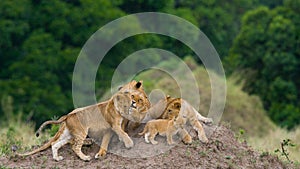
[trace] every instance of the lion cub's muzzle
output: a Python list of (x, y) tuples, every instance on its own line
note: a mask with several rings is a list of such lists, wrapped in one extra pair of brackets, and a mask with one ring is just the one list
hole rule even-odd
[(133, 100), (130, 107), (131, 107), (135, 109), (137, 108), (135, 100), (134, 102)]

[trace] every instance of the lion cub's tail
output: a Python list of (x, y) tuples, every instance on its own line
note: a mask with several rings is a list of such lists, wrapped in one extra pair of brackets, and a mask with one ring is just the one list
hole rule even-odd
[(138, 133), (138, 135), (144, 135), (147, 131), (148, 133), (148, 125), (146, 125), (141, 133)]
[(54, 137), (53, 137), (46, 143), (37, 149), (33, 150), (33, 151), (22, 154), (21, 153), (17, 153), (18, 156), (26, 156), (31, 155), (44, 150), (51, 146), (51, 144), (57, 140), (63, 132), (65, 128), (66, 127), (64, 123), (63, 124), (59, 129), (57, 133), (56, 133)]
[(67, 115), (65, 115), (60, 118), (61, 119), (55, 120), (47, 121), (42, 124), (39, 128), (36, 133), (36, 137), (39, 137), (41, 131), (46, 125), (53, 124), (59, 124), (63, 122), (67, 117)]

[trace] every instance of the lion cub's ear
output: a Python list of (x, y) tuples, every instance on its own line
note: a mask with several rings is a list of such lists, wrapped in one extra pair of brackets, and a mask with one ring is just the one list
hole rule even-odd
[(119, 95), (115, 96), (114, 101), (120, 101), (121, 100), (121, 96), (118, 94)]
[(124, 86), (120, 86), (118, 89), (119, 92), (123, 87)]
[(138, 89), (142, 87), (142, 85), (143, 81), (140, 81), (136, 83), (135, 88)]
[(166, 97), (167, 100), (171, 98), (170, 94), (169, 96), (168, 94)]
[(180, 102), (176, 102), (175, 104), (174, 102), (174, 106), (176, 109), (180, 109), (181, 107), (181, 103)]

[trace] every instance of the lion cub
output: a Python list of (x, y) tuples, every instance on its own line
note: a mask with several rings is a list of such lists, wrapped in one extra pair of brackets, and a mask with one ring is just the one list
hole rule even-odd
[[(186, 119), (185, 118), (181, 116), (176, 116), (178, 117), (174, 117), (171, 119), (162, 119), (150, 120), (146, 125), (141, 133), (138, 134), (140, 135), (144, 135), (145, 133), (145, 140), (148, 144), (149, 143), (149, 139), (152, 144), (157, 144), (158, 142), (154, 140), (156, 135), (158, 134), (162, 136), (166, 136), (167, 137), (167, 141), (169, 145), (174, 144), (173, 139), (172, 141), (172, 136), (176, 134), (181, 129), (183, 129), (186, 123)], [(170, 109), (164, 110), (169, 114), (174, 114), (174, 113), (178, 115), (179, 113), (175, 111), (179, 111), (180, 109), (180, 107), (179, 107), (175, 109)], [(182, 105), (177, 105), (180, 106)]]
[(148, 144), (149, 143), (149, 139), (152, 144), (158, 144), (158, 142), (154, 140), (156, 135), (158, 134), (162, 136), (166, 136), (167, 137), (167, 141), (169, 145), (174, 144), (173, 139), (172, 141), (172, 136), (176, 134), (179, 130), (179, 129), (183, 128), (185, 124), (185, 120), (182, 118), (178, 118), (176, 119), (174, 118), (170, 120), (164, 119), (162, 119), (152, 120), (148, 122), (147, 123), (143, 131), (144, 132), (139, 133), (139, 135), (144, 135), (145, 133), (145, 140)]

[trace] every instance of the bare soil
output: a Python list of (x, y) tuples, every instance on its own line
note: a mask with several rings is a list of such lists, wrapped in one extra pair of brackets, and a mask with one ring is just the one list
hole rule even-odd
[[(193, 143), (189, 145), (186, 145), (181, 142), (174, 146), (168, 147), (165, 143), (165, 137), (158, 137), (157, 139), (160, 143), (157, 145), (146, 144), (143, 138), (134, 138), (135, 147), (128, 150), (121, 144), (111, 144), (110, 149), (112, 150), (102, 159), (93, 159), (89, 162), (85, 162), (79, 159), (71, 149), (69, 145), (62, 147), (58, 153), (65, 158), (61, 161), (57, 162), (52, 159), (52, 153), (50, 148), (44, 151), (28, 157), (19, 157), (15, 156), (9, 157), (0, 157), (0, 168), (85, 168), (89, 169), (100, 168), (126, 168), (130, 169), (147, 168), (194, 168), (247, 168), (251, 169), (255, 168), (259, 169), (270, 168), (274, 169), (289, 168), (295, 168), (290, 164), (284, 163), (277, 157), (269, 154), (256, 151), (249, 147), (245, 142), (241, 142), (235, 137), (233, 132), (227, 127), (222, 125), (220, 126), (205, 126), (205, 130), (209, 138), (209, 143), (205, 144), (202, 143), (197, 139), (195, 131), (190, 129), (189, 131), (193, 138)], [(93, 157), (99, 149), (98, 144), (91, 144), (93, 145), (83, 147), (83, 152)], [(158, 150), (164, 151), (162, 153), (152, 153)]]

